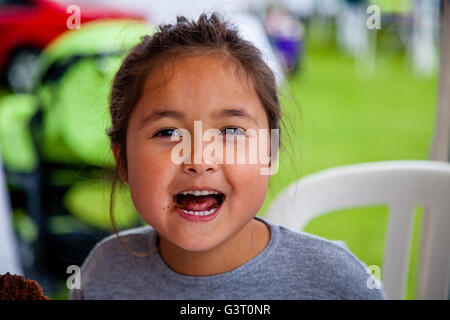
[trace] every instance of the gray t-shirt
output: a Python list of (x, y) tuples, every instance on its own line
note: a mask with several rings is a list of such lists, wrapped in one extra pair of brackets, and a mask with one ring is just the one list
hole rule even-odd
[(122, 247), (115, 235), (109, 236), (98, 243), (89, 254), (81, 269), (81, 287), (70, 291), (70, 299), (148, 299), (225, 300), (251, 300), (255, 299), (268, 300), (317, 299), (386, 299), (381, 282), (375, 282), (375, 286), (367, 267), (340, 241), (332, 241), (307, 233), (294, 231), (259, 217), (254, 217), (264, 222), (270, 227), (271, 234), (269, 243), (256, 257), (228, 272), (210, 276), (188, 276), (177, 273), (166, 264), (159, 253), (157, 245), (158, 233), (149, 226), (126, 230), (120, 233), (122, 239), (129, 248), (136, 252), (146, 252), (153, 250), (153, 254), (143, 258), (133, 256)]

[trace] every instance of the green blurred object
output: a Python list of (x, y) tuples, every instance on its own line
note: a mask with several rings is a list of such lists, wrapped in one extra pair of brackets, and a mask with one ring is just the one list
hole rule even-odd
[(38, 107), (36, 99), (33, 95), (25, 94), (10, 94), (3, 96), (0, 100), (0, 143), (4, 165), (11, 171), (24, 172), (28, 173), (37, 169), (37, 155), (34, 148), (31, 134), (29, 128), (29, 124)]
[[(61, 79), (58, 105), (60, 106), (59, 121), (62, 139), (80, 159), (89, 164), (104, 167), (114, 167), (114, 160), (112, 154), (109, 148), (109, 140), (106, 134), (106, 130), (111, 124), (110, 115), (107, 108), (108, 104), (107, 100), (113, 74), (113, 72), (104, 73), (98, 70), (96, 64), (99, 62), (92, 59), (87, 59), (80, 62), (70, 70), (67, 73), (63, 79)], [(119, 67), (121, 61), (118, 57), (110, 58), (111, 62), (110, 66), (114, 66), (114, 70)], [(79, 79), (89, 79), (89, 81), (80, 82)]]
[[(43, 112), (43, 156), (50, 161), (64, 163), (87, 164), (102, 167), (114, 167), (114, 161), (109, 146), (109, 141), (105, 131), (112, 125), (108, 109), (108, 98), (113, 77), (126, 53), (133, 45), (137, 44), (142, 36), (153, 33), (155, 28), (147, 24), (140, 22), (125, 20), (97, 21), (83, 25), (82, 29), (65, 33), (57, 39), (43, 52), (41, 62), (43, 71), (53, 67), (53, 75), (49, 78), (45, 78), (48, 73), (42, 73), (44, 83), (37, 88), (37, 95), (42, 104)], [(58, 78), (54, 80), (56, 73)]]
[(38, 142), (44, 161), (65, 164), (90, 165), (112, 168), (114, 164), (106, 131), (112, 125), (108, 109), (108, 97), (113, 77), (126, 53), (131, 47), (139, 42), (142, 36), (151, 34), (156, 30), (153, 26), (137, 20), (113, 20), (98, 20), (84, 24), (82, 29), (66, 31), (50, 44), (42, 53), (38, 62), (40, 70), (39, 82), (35, 84), (34, 95), (8, 94), (0, 98), (0, 140), (5, 167), (9, 170), (27, 173), (34, 171), (37, 165), (37, 154), (33, 147), (29, 126), (30, 119), (38, 110), (42, 111), (42, 132)]
[(153, 25), (135, 20), (130, 20), (107, 19), (103, 20), (98, 20), (83, 24), (83, 28), (76, 30), (71, 30), (64, 33), (56, 39), (45, 49), (44, 68), (59, 58), (61, 60), (70, 58), (75, 54), (82, 54), (87, 55), (95, 53), (104, 53), (126, 51), (139, 42), (141, 36), (154, 33), (156, 29)]
[(14, 210), (12, 215), (13, 219), (13, 223), (14, 229), (18, 234), (20, 239), (21, 239), (27, 243), (32, 243), (36, 240), (38, 232), (37, 227), (33, 220), (27, 215), (23, 209), (19, 208)]
[[(32, 94), (7, 94), (0, 98), (0, 141), (5, 168), (10, 172), (38, 174), (41, 166), (45, 167), (44, 183), (64, 188), (66, 185), (70, 189), (64, 197), (64, 204), (71, 214), (87, 225), (110, 231), (109, 208), (105, 190), (109, 189), (98, 176), (88, 178), (89, 183), (78, 183), (80, 171), (86, 168), (114, 169), (115, 163), (111, 152), (109, 139), (106, 133), (111, 124), (108, 99), (113, 78), (128, 50), (138, 43), (143, 36), (153, 34), (156, 30), (153, 26), (141, 21), (131, 20), (107, 19), (85, 23), (80, 30), (69, 30), (58, 37), (40, 55), (38, 63), (40, 72)], [(116, 216), (117, 225), (119, 229), (133, 226), (138, 216), (133, 208), (130, 197), (120, 191), (117, 195)], [(54, 234), (63, 234), (73, 232), (82, 227), (56, 211), (44, 214), (50, 218), (46, 222)], [(38, 190), (46, 192), (48, 185), (39, 185), (41, 180), (36, 176), (23, 178), (23, 188), (29, 188), (30, 184), (37, 187), (31, 190), (27, 189), (26, 194), (41, 197)], [(36, 207), (35, 217), (44, 216), (43, 209)], [(46, 203), (43, 207), (55, 207)], [(34, 120), (32, 129), (29, 123)]]
[[(64, 199), (64, 203), (67, 209), (79, 220), (88, 225), (98, 227), (104, 230), (112, 231), (112, 225), (109, 214), (109, 205), (110, 185), (102, 181), (94, 181), (90, 182), (76, 182), (65, 195)], [(114, 216), (117, 228), (122, 229), (128, 228), (136, 225), (139, 221), (139, 216), (134, 207), (128, 189), (119, 189), (116, 190), (114, 208)]]

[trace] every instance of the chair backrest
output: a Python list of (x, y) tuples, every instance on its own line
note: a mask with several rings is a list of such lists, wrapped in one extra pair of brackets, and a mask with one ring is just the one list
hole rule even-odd
[(382, 274), (382, 280), (386, 294), (391, 299), (403, 299), (409, 259), (409, 249), (414, 209), (419, 205), (426, 207), (422, 225), (421, 255), (418, 295), (418, 299), (448, 299), (450, 267), (450, 164), (445, 162), (424, 160), (398, 160), (356, 164), (332, 168), (303, 177), (286, 188), (273, 202), (266, 212), (266, 217), (270, 220), (294, 230), (301, 230), (312, 219), (322, 214), (337, 210), (372, 205), (388, 205), (390, 210)]

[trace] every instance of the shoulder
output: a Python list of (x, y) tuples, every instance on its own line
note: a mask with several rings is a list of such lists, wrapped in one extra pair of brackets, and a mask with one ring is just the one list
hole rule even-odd
[(153, 244), (157, 235), (155, 230), (149, 226), (145, 226), (126, 230), (119, 232), (119, 237), (115, 234), (108, 236), (97, 243), (89, 253), (81, 267), (80, 273), (81, 277), (81, 290), (72, 290), (70, 294), (70, 299), (83, 299), (85, 291), (94, 286), (101, 286), (106, 283), (115, 278), (120, 277), (124, 274), (124, 270), (128, 270), (135, 264), (138, 258), (134, 256), (125, 249), (124, 245), (134, 252), (141, 253), (145, 253), (155, 248)]
[(319, 285), (327, 293), (335, 296), (341, 299), (387, 299), (383, 290), (382, 283), (374, 279), (366, 264), (359, 260), (343, 241), (331, 240), (315, 235), (300, 231), (295, 231), (280, 225), (273, 224), (273, 228), (276, 228), (279, 235), (279, 254), (283, 255), (287, 262), (294, 266), (296, 272), (309, 279), (314, 279), (311, 282), (312, 286), (318, 285), (317, 290), (319, 290)]
[(119, 232), (119, 238), (115, 233), (99, 241), (90, 252), (83, 265), (83, 268), (87, 268), (91, 264), (101, 257), (106, 259), (113, 258), (117, 259), (128, 253), (121, 243), (121, 241), (131, 250), (140, 252), (142, 250), (148, 249), (151, 242), (151, 238), (156, 235), (156, 231), (149, 226), (145, 226), (137, 228), (129, 229)]

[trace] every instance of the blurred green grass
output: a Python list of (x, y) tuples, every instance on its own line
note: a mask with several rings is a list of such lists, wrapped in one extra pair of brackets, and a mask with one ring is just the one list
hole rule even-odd
[[(291, 75), (288, 85), (281, 90), (287, 93), (281, 99), (284, 118), (289, 121), (282, 129), (282, 143), (279, 172), (271, 178), (268, 196), (260, 212), (262, 216), (273, 198), (288, 184), (305, 175), (333, 167), (349, 164), (376, 161), (411, 159), (427, 159), (433, 136), (437, 98), (437, 76), (423, 77), (416, 75), (402, 49), (378, 50), (373, 67), (363, 61), (359, 61), (339, 53), (334, 44), (321, 36), (311, 37), (317, 42), (308, 42), (305, 62), (301, 70)], [(382, 268), (388, 212), (387, 206), (377, 206), (338, 211), (326, 214), (311, 221), (303, 231), (332, 239), (343, 240), (354, 254), (368, 265), (376, 265)], [(424, 208), (418, 207), (415, 214), (410, 267), (407, 284), (406, 299), (415, 299), (420, 233), (420, 223)], [(289, 165), (295, 163), (296, 171)]]

